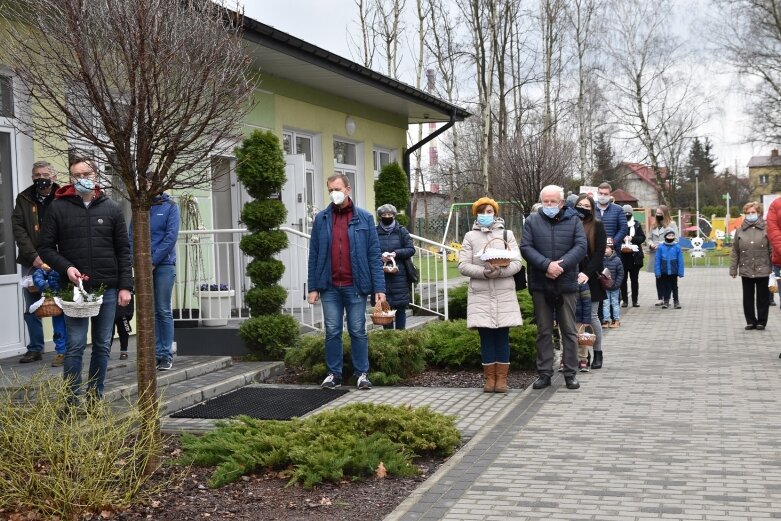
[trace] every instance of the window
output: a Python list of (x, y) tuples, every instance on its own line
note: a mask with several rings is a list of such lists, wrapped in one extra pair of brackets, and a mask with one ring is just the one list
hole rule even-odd
[(356, 146), (355, 144), (337, 140), (334, 140), (334, 159), (336, 164), (357, 166), (357, 161)]
[[(305, 160), (309, 163), (312, 163), (312, 158), (313, 140), (311, 136), (299, 134), (294, 132), (283, 132), (283, 150), (286, 155), (301, 154), (305, 156)], [(295, 152), (293, 149), (293, 143), (295, 143)]]
[(290, 133), (285, 132), (284, 134), (283, 132), (283, 148), (284, 154), (289, 155), (293, 154), (292, 153), (292, 134)]
[(759, 175), (759, 183), (763, 185), (767, 185), (769, 181), (769, 175), (765, 174), (761, 174), (763, 175)]
[(13, 83), (12, 77), (0, 75), (0, 116), (5, 117), (14, 117), (14, 106)]

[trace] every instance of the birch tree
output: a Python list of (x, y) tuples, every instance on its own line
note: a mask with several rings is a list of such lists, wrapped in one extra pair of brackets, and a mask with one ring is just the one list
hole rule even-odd
[(376, 51), (376, 45), (377, 33), (375, 25), (377, 18), (377, 11), (375, 3), (371, 0), (355, 0), (355, 5), (358, 10), (358, 19), (356, 23), (359, 29), (360, 37), (360, 41), (357, 43), (350, 33), (348, 33), (348, 39), (350, 43), (351, 52), (353, 55), (358, 54), (360, 63), (365, 67), (372, 68)]
[(399, 49), (404, 30), (404, 26), (402, 17), (406, 6), (406, 0), (372, 0), (375, 2), (373, 8), (376, 13), (375, 19), (377, 28), (375, 32), (382, 45), (382, 55), (386, 62), (387, 74), (390, 78), (398, 79), (399, 68), (401, 60), (399, 53)]

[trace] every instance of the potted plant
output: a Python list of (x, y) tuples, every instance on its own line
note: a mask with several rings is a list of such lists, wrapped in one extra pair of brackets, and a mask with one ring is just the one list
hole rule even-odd
[(231, 289), (227, 284), (202, 284), (199, 289), (200, 305), (200, 315), (202, 320), (202, 324), (207, 327), (226, 326), (231, 315), (232, 304), (231, 299), (235, 296), (235, 291)]

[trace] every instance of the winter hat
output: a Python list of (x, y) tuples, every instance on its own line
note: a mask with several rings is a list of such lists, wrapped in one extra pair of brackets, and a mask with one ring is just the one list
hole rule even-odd
[(668, 235), (672, 235), (675, 239), (676, 234), (673, 230), (669, 230), (665, 232), (664, 235), (665, 239)]
[(488, 197), (482, 197), (473, 203), (472, 208), (473, 215), (478, 215), (478, 208), (484, 205), (489, 205), (494, 208), (494, 213), (497, 214), (499, 209), (496, 201)]
[(578, 195), (573, 193), (566, 197), (566, 206), (572, 208), (574, 208), (578, 198)]
[(633, 209), (631, 205), (626, 204), (622, 206), (622, 209), (625, 214), (631, 214), (633, 213)]
[(613, 239), (611, 238), (607, 238), (606, 246), (612, 248), (614, 247)]
[(392, 213), (394, 216), (398, 214), (397, 210), (395, 206), (391, 204), (385, 204), (377, 208), (377, 215), (380, 216), (384, 213)]

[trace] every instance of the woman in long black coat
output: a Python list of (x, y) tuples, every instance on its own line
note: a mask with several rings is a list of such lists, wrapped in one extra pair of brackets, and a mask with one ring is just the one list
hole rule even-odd
[(383, 262), (387, 265), (392, 265), (391, 259), (396, 262), (397, 272), (385, 272), (386, 299), (391, 308), (396, 310), (395, 323), (383, 326), (387, 329), (406, 329), (406, 308), (410, 303), (410, 285), (405, 260), (414, 257), (415, 249), (408, 231), (396, 221), (397, 210), (392, 204), (386, 204), (376, 209), (380, 222), (377, 226), (377, 230)]

